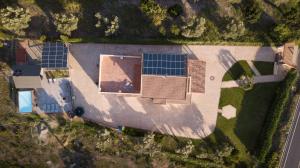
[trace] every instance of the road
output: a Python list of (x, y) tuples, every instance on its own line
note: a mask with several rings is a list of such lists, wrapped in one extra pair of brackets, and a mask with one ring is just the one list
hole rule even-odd
[(288, 137), (285, 145), (283, 157), (282, 156), (280, 167), (283, 168), (300, 168), (300, 125), (300, 101), (298, 100), (297, 106), (296, 113), (293, 120), (292, 126), (290, 129)]

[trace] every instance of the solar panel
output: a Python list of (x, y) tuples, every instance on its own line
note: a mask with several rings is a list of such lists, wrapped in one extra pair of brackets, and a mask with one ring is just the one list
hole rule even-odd
[(53, 43), (47, 42), (49, 43), (44, 43), (42, 53), (42, 62), (41, 64), (42, 68), (66, 68), (67, 66), (67, 56), (68, 50), (66, 46), (62, 43), (58, 42)]
[(143, 56), (143, 74), (153, 75), (157, 75), (176, 76), (186, 76), (186, 64), (187, 56), (184, 54), (156, 54), (144, 53)]

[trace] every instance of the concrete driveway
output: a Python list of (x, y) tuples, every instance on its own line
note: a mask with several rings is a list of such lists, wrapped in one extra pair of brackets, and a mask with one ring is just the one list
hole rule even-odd
[[(202, 138), (207, 136), (212, 133), (215, 128), (222, 80), (223, 76), (230, 66), (231, 66), (238, 60), (247, 60), (274, 61), (274, 49), (270, 47), (253, 47), (231, 46), (200, 46), (196, 45), (190, 46), (184, 46), (174, 45), (170, 46), (156, 45), (126, 45), (104, 44), (72, 44), (70, 47), (69, 63), (70, 67), (70, 75), (75, 97), (75, 105), (84, 107), (86, 112), (84, 117), (93, 121), (113, 127), (122, 125), (149, 130), (158, 131), (162, 133), (191, 138)], [(141, 56), (143, 52), (184, 53), (188, 53), (190, 57), (201, 60), (206, 61), (205, 93), (192, 94), (191, 105), (172, 104), (162, 105), (153, 104), (152, 101), (132, 96), (121, 96), (109, 94), (102, 94), (98, 93), (97, 83), (99, 74), (99, 69), (97, 65), (100, 53), (105, 54), (132, 55)], [(209, 78), (213, 76), (213, 81)]]

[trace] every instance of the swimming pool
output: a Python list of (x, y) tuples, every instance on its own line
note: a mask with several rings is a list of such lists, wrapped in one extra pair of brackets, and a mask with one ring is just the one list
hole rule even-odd
[(30, 91), (19, 91), (18, 94), (18, 100), (19, 108), (19, 112), (24, 113), (28, 113), (32, 112), (32, 92)]

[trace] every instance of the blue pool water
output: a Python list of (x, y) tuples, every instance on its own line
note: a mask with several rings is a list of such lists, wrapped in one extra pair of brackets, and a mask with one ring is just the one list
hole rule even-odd
[(27, 113), (32, 112), (32, 92), (30, 91), (19, 91), (18, 93), (19, 97), (18, 95), (19, 108), (19, 112), (23, 113)]

